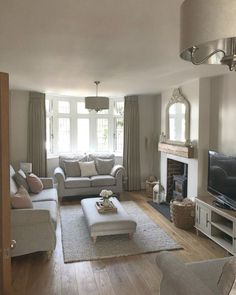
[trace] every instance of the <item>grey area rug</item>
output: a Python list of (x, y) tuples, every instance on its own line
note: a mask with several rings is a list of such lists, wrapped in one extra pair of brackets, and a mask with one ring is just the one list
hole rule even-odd
[(64, 258), (64, 262), (67, 263), (79, 261), (85, 261), (102, 259), (106, 258), (117, 257), (141, 254), (154, 252), (158, 252), (162, 250), (170, 250), (179, 249), (183, 248), (169, 236), (156, 224), (132, 201), (121, 202), (125, 210), (137, 221), (137, 229), (132, 239), (128, 239), (128, 235), (118, 235), (99, 237), (97, 238), (97, 242), (94, 244), (90, 237), (86, 222), (80, 205), (74, 205), (62, 206), (60, 209), (62, 237), (62, 242)]

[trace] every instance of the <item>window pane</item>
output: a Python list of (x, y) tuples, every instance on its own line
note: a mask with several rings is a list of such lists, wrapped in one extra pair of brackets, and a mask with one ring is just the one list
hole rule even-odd
[(102, 110), (100, 111), (96, 112), (99, 114), (108, 114), (108, 110)]
[(123, 128), (124, 122), (123, 118), (116, 118), (115, 121), (115, 151), (118, 152), (122, 152), (123, 150)]
[(70, 113), (70, 103), (67, 101), (58, 101), (58, 112), (61, 113)]
[(85, 108), (85, 102), (77, 102), (77, 113), (80, 114), (88, 114), (89, 113), (88, 109)]
[(51, 134), (52, 122), (51, 118), (48, 118), (47, 116), (46, 121), (46, 147), (47, 151), (49, 154), (52, 153), (52, 141)]
[(68, 118), (59, 118), (58, 121), (58, 148), (59, 152), (69, 152), (70, 150), (70, 119)]
[(98, 151), (108, 151), (108, 119), (103, 118), (99, 118), (98, 120), (97, 118), (97, 147)]
[(114, 113), (116, 115), (118, 115), (123, 116), (124, 114), (124, 102), (122, 101), (117, 101), (119, 102), (115, 102)]
[(85, 118), (82, 118), (77, 120), (77, 129), (78, 147), (78, 151), (89, 151), (89, 119)]
[(45, 106), (47, 114), (48, 113), (50, 112), (50, 103), (49, 99), (46, 99), (45, 102)]

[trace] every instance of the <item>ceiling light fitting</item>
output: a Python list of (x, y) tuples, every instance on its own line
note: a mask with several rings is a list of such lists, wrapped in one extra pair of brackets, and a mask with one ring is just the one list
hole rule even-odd
[(85, 97), (85, 108), (90, 110), (94, 110), (97, 112), (105, 109), (109, 109), (109, 99), (108, 97), (98, 96), (98, 86), (100, 83), (100, 81), (94, 81), (94, 82), (96, 85), (96, 96), (91, 96)]
[(185, 0), (181, 6), (180, 55), (181, 58), (187, 61), (191, 61), (194, 65), (207, 64), (216, 64), (227, 65), (230, 71), (236, 71), (236, 17), (235, 19), (236, 11), (236, 5), (235, 0)]

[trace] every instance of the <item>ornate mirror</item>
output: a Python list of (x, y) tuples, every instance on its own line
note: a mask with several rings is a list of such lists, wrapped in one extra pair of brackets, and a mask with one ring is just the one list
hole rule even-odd
[(171, 143), (175, 143), (184, 145), (189, 142), (190, 138), (190, 105), (188, 101), (181, 93), (180, 89), (179, 88), (174, 90), (173, 94), (167, 106), (166, 111), (166, 138), (167, 142)]

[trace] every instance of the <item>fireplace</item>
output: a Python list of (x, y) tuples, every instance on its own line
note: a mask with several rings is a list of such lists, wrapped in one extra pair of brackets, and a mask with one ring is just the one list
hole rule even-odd
[(166, 201), (169, 202), (173, 199), (181, 200), (186, 197), (187, 197), (187, 187), (188, 169), (188, 165), (185, 163), (171, 159), (167, 159), (167, 188)]

